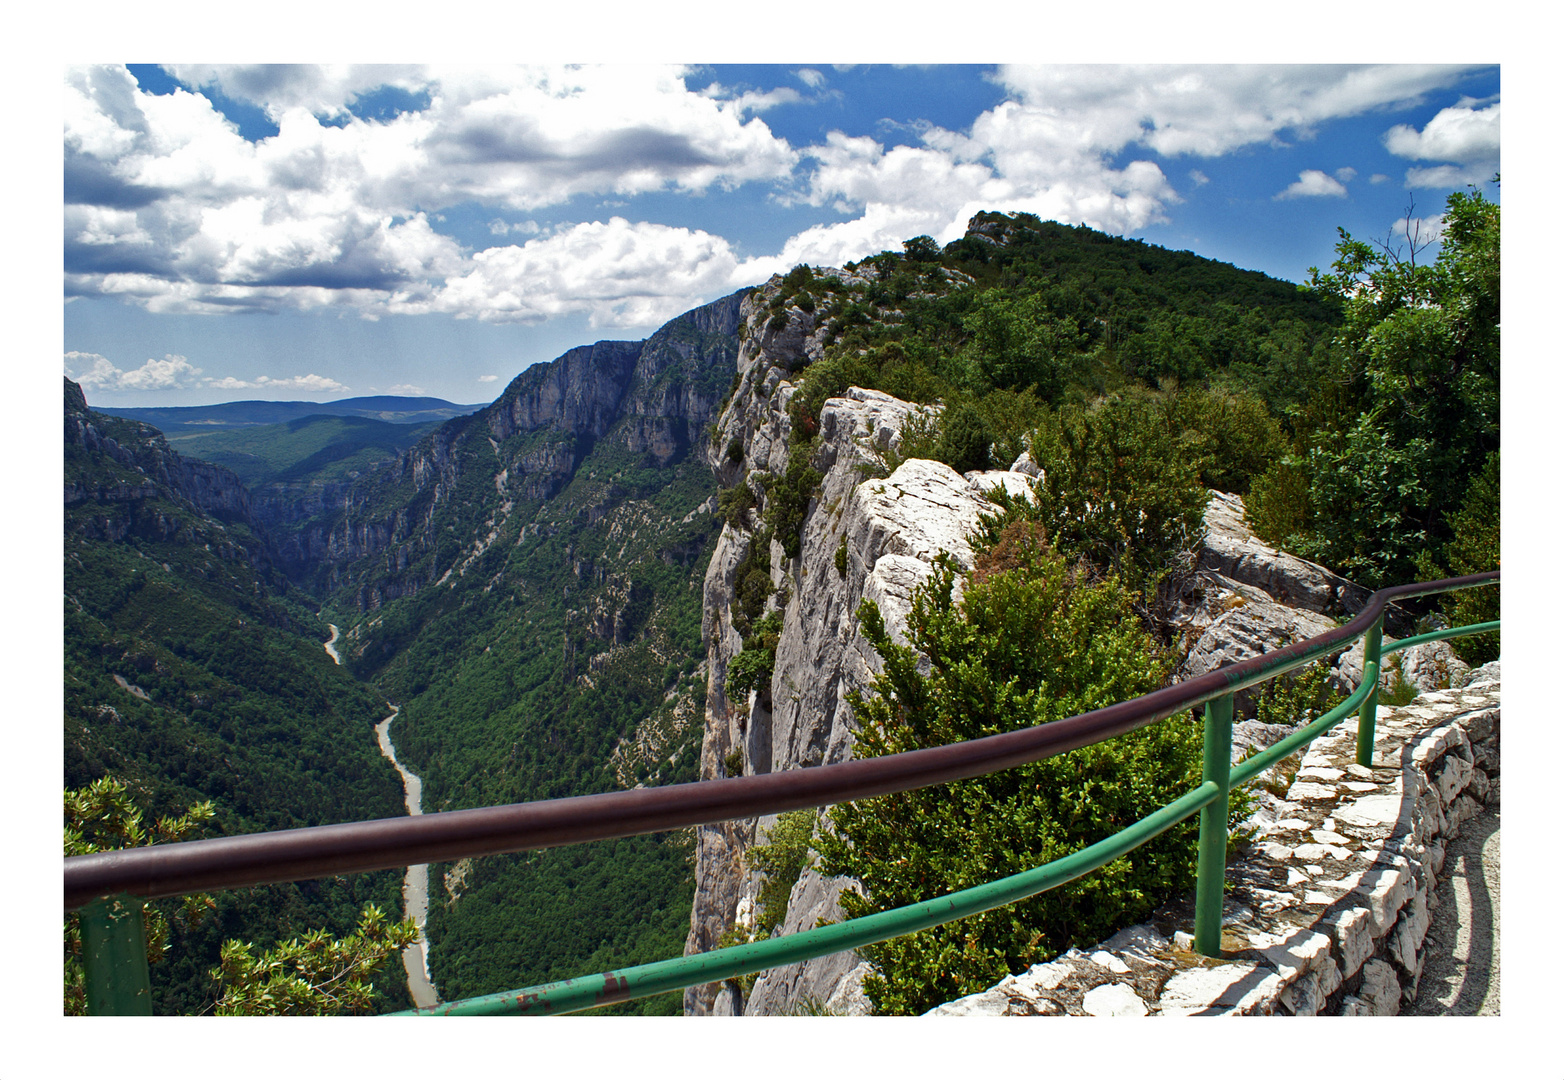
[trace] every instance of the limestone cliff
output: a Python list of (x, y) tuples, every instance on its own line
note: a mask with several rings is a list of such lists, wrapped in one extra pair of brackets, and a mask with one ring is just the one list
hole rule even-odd
[[(282, 562), (324, 593), (351, 589), (355, 605), (366, 611), (432, 584), (483, 548), (483, 536), (496, 532), (515, 508), (548, 500), (563, 488), (587, 454), (601, 442), (665, 463), (697, 444), (731, 376), (739, 298), (737, 294), (682, 315), (642, 342), (605, 341), (573, 349), (551, 363), (534, 365), (518, 375), (494, 403), (476, 413), (449, 421), (412, 449), (321, 503), (321, 515), (279, 541)], [(451, 509), (469, 505), (478, 517), (455, 528), (463, 536), (459, 551), (444, 543)]]
[[(789, 558), (779, 538), (770, 537), (768, 611), (780, 614), (782, 623), (770, 684), (740, 700), (729, 700), (723, 687), (729, 666), (744, 645), (733, 611), (743, 575), (754, 572), (751, 546), (770, 535), (760, 527), (769, 497), (764, 477), (782, 475), (788, 462), (794, 368), (819, 357), (821, 336), (811, 312), (788, 307), (783, 322), (767, 308), (782, 285), (775, 279), (744, 302), (745, 335), (735, 392), (721, 416), (707, 455), (725, 486), (749, 484), (756, 505), (726, 523), (706, 575), (703, 626), (710, 675), (701, 766), (703, 779), (727, 775), (730, 766), (746, 775), (835, 763), (851, 758), (853, 725), (847, 694), (866, 689), (878, 668), (877, 658), (858, 630), (856, 611), (862, 599), (875, 600), (894, 635), (902, 635), (913, 589), (931, 573), (933, 560), (941, 551), (970, 568), (966, 537), (988, 505), (981, 490), (999, 481), (1018, 489), (1027, 477), (1018, 473), (960, 475), (939, 462), (909, 459), (887, 475), (887, 460), (895, 461), (901, 425), (916, 407), (879, 392), (854, 388), (823, 403), (812, 464), (823, 478), (804, 510), (798, 557)], [(744, 869), (743, 854), (775, 822), (766, 818), (703, 827), (698, 830), (696, 888), (687, 952), (706, 951), (752, 908), (760, 878)], [(733, 986), (690, 988), (684, 997), (688, 1014), (783, 1013), (806, 1001), (861, 1001), (846, 973), (863, 971), (850, 953), (768, 973), (757, 982), (746, 1004)], [(847, 882), (823, 880), (806, 870), (790, 906), (789, 924), (840, 915), (833, 898)]]

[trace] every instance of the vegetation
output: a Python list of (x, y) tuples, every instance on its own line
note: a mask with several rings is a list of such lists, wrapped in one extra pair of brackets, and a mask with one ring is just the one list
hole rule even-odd
[[(1129, 593), (1113, 576), (1094, 581), (1086, 566), (1072, 565), (1049, 544), (1041, 525), (1019, 520), (1007, 525), (956, 594), (957, 572), (947, 562), (915, 593), (907, 647), (892, 643), (872, 602), (860, 608), (861, 627), (885, 664), (869, 696), (854, 698), (858, 756), (877, 756), (959, 741), (1045, 723), (1142, 694), (1160, 685), (1170, 666), (1134, 614)], [(830, 813), (834, 829), (816, 839), (826, 873), (853, 875), (865, 884), (870, 900), (844, 892), (842, 906), (855, 918), (1022, 872), (1073, 852), (1116, 832), (1199, 783), (1201, 728), (1184, 716), (1170, 718), (1134, 734), (994, 775), (835, 807)], [(1005, 974), (1042, 961), (1073, 944), (1088, 944), (1147, 914), (1163, 897), (1191, 885), (1194, 869), (1193, 825), (1187, 822), (1086, 878), (1026, 901), (865, 949), (879, 970), (864, 985), (881, 1013), (916, 1013), (988, 986)], [(919, 672), (919, 654), (927, 658), (927, 675)]]
[[(1475, 549), (1447, 550), (1456, 539), (1455, 519), (1473, 485), (1499, 447), (1499, 395), (1500, 209), (1477, 192), (1451, 194), (1445, 207), (1443, 244), (1433, 264), (1417, 262), (1422, 249), (1414, 238), (1409, 249), (1370, 245), (1342, 232), (1330, 272), (1310, 271), (1313, 292), (1341, 305), (1345, 318), (1331, 345), (1330, 364), (1294, 417), (1291, 451), (1256, 482), (1255, 528), (1264, 538), (1322, 562), (1370, 588), (1417, 578), (1420, 555), (1431, 565), (1457, 558), (1472, 566)], [(1467, 528), (1497, 533), (1497, 500), (1480, 521), (1475, 507), (1462, 521)], [(1478, 569), (1493, 569), (1497, 550), (1491, 558), (1477, 557)]]
[[(385, 714), (382, 700), (330, 661), (321, 647), (326, 628), (266, 560), (264, 544), (239, 521), (219, 521), (154, 478), (169, 474), (168, 448), (154, 430), (136, 422), (89, 414), (94, 427), (116, 441), (130, 463), (67, 440), (65, 485), (88, 494), (64, 509), (64, 786), (79, 791), (113, 780), (148, 818), (178, 821), (192, 806), (211, 805), (210, 828), (225, 835), (393, 816), (402, 812), (400, 778), (379, 753), (372, 726)], [(196, 921), (166, 910), (168, 948), (151, 971), (155, 1010), (167, 1014), (197, 1014), (214, 1005), (213, 969), (225, 937), (245, 936), (263, 947), (314, 928), (346, 934), (365, 904), (399, 905), (400, 873), (386, 872), (217, 893), (206, 917)], [(388, 1002), (406, 1004), (405, 986), (390, 986)], [(107, 815), (114, 801), (95, 796)]]
[[(379, 908), (372, 903), (364, 908), (357, 930), (340, 941), (320, 929), (255, 957), (252, 945), (229, 939), (221, 946), (221, 965), (209, 974), (224, 985), (214, 1007), (218, 1015), (331, 1015), (369, 1012), (381, 993), (374, 983), (386, 960), (418, 937), (411, 919), (389, 924)], [(65, 791), (65, 856), (188, 839), (215, 817), (212, 802), (199, 803), (177, 817), (161, 817), (150, 831), (142, 824), (143, 814), (122, 782), (105, 776), (83, 789)], [(146, 902), (142, 909), (149, 965), (160, 962), (169, 949), (171, 919), (186, 927), (196, 925), (218, 904), (210, 895), (186, 896), (175, 914), (164, 911), (172, 905)], [(82, 1016), (86, 1010), (85, 978), (81, 958), (80, 914), (70, 913), (65, 924), (65, 1014)]]
[(392, 923), (376, 905), (366, 906), (354, 931), (339, 941), (320, 929), (254, 956), (254, 946), (232, 939), (223, 944), (220, 967), (212, 973), (224, 986), (216, 1005), (216, 1015), (325, 1015), (366, 1014), (374, 1011), (378, 994), (373, 980), (392, 958), (417, 939), (417, 929), (411, 918)]

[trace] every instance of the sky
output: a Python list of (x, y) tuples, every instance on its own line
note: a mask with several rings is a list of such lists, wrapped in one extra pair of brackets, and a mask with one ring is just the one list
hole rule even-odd
[(978, 210), (1023, 211), (1206, 256), (1296, 282), (1331, 261), (1338, 228), (1405, 248), (1407, 220), (1420, 241), (1436, 240), (1445, 196), (1474, 183), (1499, 198), (1501, 101), (1499, 64), (1282, 65), (656, 64), (71, 65), (63, 72), (63, 365), (95, 405), (189, 405), (244, 399), (324, 400), (370, 394), (431, 395), (462, 403), (489, 402), (524, 367), (601, 338), (640, 339), (677, 314), (800, 264), (840, 265), (926, 234), (948, 243)]

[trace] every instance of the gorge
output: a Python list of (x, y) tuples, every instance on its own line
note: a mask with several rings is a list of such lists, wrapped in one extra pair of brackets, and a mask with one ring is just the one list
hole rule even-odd
[[(1340, 314), (1288, 284), (1160, 249), (1016, 216), (982, 215), (941, 255), (918, 244), (838, 269), (803, 267), (684, 314), (641, 342), (602, 341), (524, 370), (491, 405), (449, 421), (348, 479), (295, 479), (288, 502), (247, 490), (229, 471), (179, 456), (150, 428), (92, 413), (75, 384), (66, 383), (67, 783), (131, 771), (162, 808), (212, 797), (233, 831), (395, 815), (418, 804), (427, 812), (815, 766), (851, 757), (857, 733), (854, 705), (884, 666), (861, 624), (861, 602), (874, 602), (892, 639), (905, 640), (914, 595), (944, 555), (964, 575), (988, 549), (973, 536), (1001, 503), (1035, 499), (1044, 429), (1123, 416), (1157, 462), (1186, 461), (1176, 513), (1205, 521), (1148, 622), (1185, 676), (1314, 632), (1362, 602), (1358, 584), (1264, 544), (1246, 522), (1244, 493), (1285, 455), (1289, 436), (1274, 417), (1307, 398)], [(780, 822), (761, 818), (664, 835), (429, 866), (426, 969), (446, 1001), (708, 949), (756, 932), (767, 876), (753, 861)], [(865, 959), (846, 954), (619, 1008), (694, 1016), (867, 1010)], [(312, 919), (341, 930), (362, 894), (400, 911), (400, 874), (298, 887), (255, 919), (282, 934)], [(841, 916), (840, 894), (858, 885), (803, 865), (789, 884), (784, 932)], [(235, 687), (317, 686), (308, 715), (331, 720), (316, 734), (301, 734)], [(305, 783), (334, 793), (305, 806), (281, 774), (263, 793), (245, 785), (287, 756), (304, 757)], [(1436, 649), (1404, 672), (1408, 682), (1448, 680), (1460, 661)], [(1337, 685), (1355, 680), (1362, 660), (1346, 653), (1327, 675)], [(170, 1000), (195, 1005), (196, 960)], [(242, 683), (256, 656), (275, 665)], [(254, 933), (237, 912), (223, 931)]]

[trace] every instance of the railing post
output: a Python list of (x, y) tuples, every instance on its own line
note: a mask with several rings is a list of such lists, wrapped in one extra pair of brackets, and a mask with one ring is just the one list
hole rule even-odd
[(1195, 950), (1205, 956), (1219, 956), (1221, 952), (1222, 913), (1227, 841), (1228, 796), (1231, 765), (1231, 740), (1234, 697), (1229, 694), (1206, 703), (1204, 737), (1203, 782), (1217, 784), (1221, 795), (1201, 810), (1198, 855), (1195, 926)]
[(1371, 687), (1360, 708), (1358, 729), (1356, 763), (1364, 767), (1371, 766), (1374, 751), (1378, 688), (1381, 657), (1383, 616), (1367, 630), (1364, 639), (1363, 679)]
[(152, 1006), (141, 900), (122, 895), (93, 901), (80, 909), (82, 952), (88, 1015), (152, 1015)]

